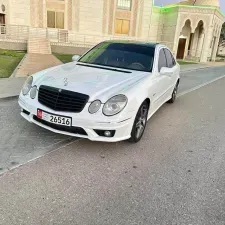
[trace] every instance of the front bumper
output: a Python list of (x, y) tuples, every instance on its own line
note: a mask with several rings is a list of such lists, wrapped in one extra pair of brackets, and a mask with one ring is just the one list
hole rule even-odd
[[(82, 113), (73, 113), (57, 112), (50, 109), (42, 105), (36, 100), (32, 100), (28, 97), (20, 95), (19, 100), (19, 104), (21, 108), (21, 116), (28, 121), (46, 129), (56, 133), (77, 137), (86, 138), (93, 141), (114, 142), (125, 140), (130, 138), (131, 130), (132, 130), (133, 122), (135, 117), (134, 112), (126, 113), (126, 117), (119, 116), (118, 118), (114, 119), (103, 116), (105, 115), (96, 116), (95, 114), (95, 119), (91, 117), (94, 115)], [(62, 116), (68, 116), (72, 118), (72, 128), (80, 128), (84, 130), (86, 134), (80, 134), (68, 131), (64, 131), (63, 129), (59, 129), (55, 126), (51, 126), (38, 120), (37, 119), (37, 109), (41, 109), (50, 113), (56, 114)], [(115, 135), (112, 137), (99, 136), (95, 130), (106, 130), (115, 131)], [(84, 109), (83, 111), (88, 110)]]

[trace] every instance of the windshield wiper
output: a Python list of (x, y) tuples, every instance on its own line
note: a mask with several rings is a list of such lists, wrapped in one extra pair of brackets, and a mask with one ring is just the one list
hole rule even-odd
[(102, 66), (104, 67), (96, 65), (85, 64), (77, 63), (76, 65), (88, 67), (92, 67), (95, 68), (108, 70), (118, 72), (129, 73), (133, 73), (130, 71), (117, 69), (115, 68), (110, 68), (106, 67)]

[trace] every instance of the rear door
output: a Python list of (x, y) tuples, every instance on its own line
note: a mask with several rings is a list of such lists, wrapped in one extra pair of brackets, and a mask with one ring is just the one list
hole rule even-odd
[(168, 85), (168, 77), (164, 75), (160, 74), (161, 68), (163, 67), (167, 67), (167, 61), (165, 53), (164, 48), (160, 48), (157, 55), (156, 56), (156, 65), (154, 69), (155, 79), (155, 85), (154, 99), (154, 109), (157, 110), (165, 101), (165, 95)]

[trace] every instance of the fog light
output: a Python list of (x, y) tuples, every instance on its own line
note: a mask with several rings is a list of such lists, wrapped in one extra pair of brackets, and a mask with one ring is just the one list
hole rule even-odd
[(104, 134), (106, 137), (111, 137), (112, 135), (110, 131), (105, 131)]
[(115, 136), (115, 132), (117, 131), (113, 130), (94, 130), (98, 136), (99, 135), (101, 137), (110, 137), (111, 138)]

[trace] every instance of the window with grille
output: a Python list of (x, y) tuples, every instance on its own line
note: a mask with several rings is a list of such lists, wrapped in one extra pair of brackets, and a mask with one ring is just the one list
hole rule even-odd
[(55, 28), (64, 29), (64, 12), (60, 12), (48, 11), (47, 14), (47, 26), (50, 28)]
[(120, 9), (127, 10), (131, 10), (132, 0), (118, 0), (117, 3), (117, 8)]

